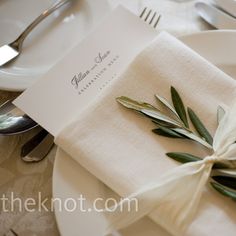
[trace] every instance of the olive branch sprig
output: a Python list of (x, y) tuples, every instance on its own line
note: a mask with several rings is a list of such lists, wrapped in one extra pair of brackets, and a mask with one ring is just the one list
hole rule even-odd
[[(164, 109), (164, 110), (145, 102), (140, 102), (124, 96), (118, 97), (116, 101), (125, 107), (145, 116), (151, 120), (156, 126), (152, 131), (157, 135), (172, 138), (193, 140), (193, 141), (197, 142), (212, 151), (213, 138), (212, 136), (196, 113), (189, 107), (185, 108), (182, 98), (174, 87), (171, 87), (170, 91), (171, 93), (172, 105), (164, 98), (156, 94), (155, 96), (158, 102)], [(236, 188), (235, 179), (228, 174), (230, 176), (213, 176), (212, 178), (211, 185), (219, 192), (224, 195), (236, 200)], [(179, 162), (184, 163), (202, 160), (202, 158), (188, 153), (174, 152), (166, 153), (167, 156)], [(233, 167), (229, 164), (223, 163), (220, 162), (213, 165), (213, 169), (228, 169)], [(217, 113), (218, 124), (226, 113), (223, 108), (219, 106)], [(190, 122), (191, 122), (193, 129), (190, 128)]]

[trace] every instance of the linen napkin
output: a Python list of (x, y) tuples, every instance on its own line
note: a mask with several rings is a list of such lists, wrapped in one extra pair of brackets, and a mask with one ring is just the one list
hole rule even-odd
[[(169, 87), (174, 86), (180, 93), (186, 105), (192, 107), (213, 134), (217, 126), (216, 113), (218, 105), (223, 104), (230, 106), (236, 94), (236, 82), (175, 38), (166, 33), (161, 33), (128, 67), (121, 77), (112, 83), (95, 102), (90, 104), (86, 109), (80, 112), (62, 131), (55, 140), (57, 144), (84, 167), (121, 196), (125, 197), (154, 182), (175, 166), (180, 165), (165, 157), (165, 152), (178, 151), (205, 156), (209, 154), (205, 149), (190, 141), (182, 140), (174, 140), (157, 136), (150, 131), (154, 126), (151, 122), (117, 104), (116, 97), (127, 96), (137, 100), (144, 101), (155, 104), (155, 93), (170, 99)], [(201, 199), (196, 216), (185, 235), (209, 235), (209, 232), (216, 232), (215, 235), (227, 234), (228, 236), (235, 235), (236, 229), (236, 204), (227, 199), (207, 187)], [(160, 225), (174, 235), (178, 235), (178, 229), (174, 226), (171, 218), (163, 216), (165, 223)], [(159, 224), (161, 215), (155, 209), (147, 215), (153, 220)], [(178, 188), (173, 194), (178, 194)]]

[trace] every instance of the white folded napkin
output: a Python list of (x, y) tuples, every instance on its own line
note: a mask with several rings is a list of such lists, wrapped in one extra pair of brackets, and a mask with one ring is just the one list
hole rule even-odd
[[(165, 156), (166, 152), (178, 151), (205, 156), (210, 155), (207, 150), (192, 141), (169, 139), (155, 135), (150, 130), (156, 127), (147, 119), (126, 109), (117, 103), (115, 99), (120, 96), (127, 96), (134, 99), (155, 104), (154, 94), (158, 94), (166, 98), (170, 98), (170, 87), (174, 86), (180, 93), (186, 105), (194, 109), (213, 135), (217, 127), (216, 114), (218, 105), (223, 104), (230, 106), (236, 95), (236, 82), (232, 79), (175, 38), (166, 33), (161, 33), (152, 44), (137, 56), (120, 78), (112, 83), (95, 102), (91, 104), (66, 126), (56, 139), (56, 143), (84, 167), (121, 196), (125, 197), (159, 180), (161, 176), (179, 164)], [(187, 231), (186, 235), (206, 236), (211, 234), (233, 236), (236, 231), (236, 204), (230, 200), (217, 193), (208, 186), (202, 196), (196, 215)], [(171, 217), (162, 216), (164, 223), (160, 223), (161, 213), (154, 210), (147, 215), (172, 234), (177, 235), (178, 231)], [(178, 188), (172, 194), (178, 194)], [(177, 203), (173, 201), (170, 206)]]

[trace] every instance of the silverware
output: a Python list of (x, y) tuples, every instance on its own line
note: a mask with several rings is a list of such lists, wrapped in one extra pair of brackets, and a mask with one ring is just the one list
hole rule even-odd
[(46, 131), (47, 130), (42, 129), (34, 136), (23, 145), (21, 149), (21, 157), (23, 161), (28, 162), (38, 162), (44, 159), (50, 151), (52, 148), (54, 144), (54, 137)]
[(22, 51), (22, 46), (25, 39), (32, 30), (43, 20), (53, 12), (65, 4), (69, 2), (69, 0), (64, 0), (58, 2), (45, 11), (33, 21), (17, 39), (11, 43), (7, 45), (4, 45), (0, 47), (0, 66), (2, 66), (10, 62), (14, 59), (19, 56)]
[(153, 27), (156, 28), (161, 18), (161, 15), (157, 14), (154, 10), (154, 13), (153, 10), (149, 9), (149, 11), (147, 7), (145, 7), (141, 13), (139, 17)]
[[(11, 135), (23, 133), (35, 128), (38, 124), (29, 117), (14, 105), (11, 100), (9, 100), (0, 106), (0, 135)], [(49, 152), (52, 148), (54, 144), (54, 137), (47, 132), (47, 131), (43, 129), (24, 144), (21, 149), (21, 157), (23, 161), (28, 162), (38, 162), (42, 160)]]
[(235, 17), (236, 17), (236, 1), (234, 0), (214, 0), (215, 4), (223, 10), (227, 12), (231, 15)]
[(0, 135), (10, 135), (19, 134), (27, 131), (30, 130), (35, 127), (39, 125), (12, 103), (12, 100), (9, 100), (0, 106)]
[[(12, 103), (12, 100), (9, 100), (0, 106), (0, 135), (13, 135), (23, 133), (34, 128), (39, 125), (19, 109)], [(42, 129), (42, 130), (24, 144), (21, 149), (21, 157), (23, 161), (30, 162), (37, 162), (42, 160), (49, 152), (53, 146), (54, 142), (53, 136), (49, 134), (46, 130)]]
[(18, 236), (18, 234), (12, 229), (10, 229), (6, 234), (5, 232), (4, 236)]
[(216, 6), (202, 2), (197, 2), (195, 5), (196, 8), (199, 15), (207, 22), (213, 26), (218, 29), (236, 29), (236, 19), (230, 15), (216, 7)]

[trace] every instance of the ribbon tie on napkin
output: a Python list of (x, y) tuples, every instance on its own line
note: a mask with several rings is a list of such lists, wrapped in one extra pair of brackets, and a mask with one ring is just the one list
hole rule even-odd
[(215, 155), (209, 156), (208, 156), (202, 161), (206, 164), (212, 164), (212, 165), (217, 162), (221, 160), (221, 158), (220, 158), (214, 154)]
[[(235, 209), (235, 205), (229, 201), (225, 204), (225, 199), (221, 196), (220, 200), (209, 191), (204, 191), (204, 204), (199, 202), (205, 185), (210, 175), (213, 164), (219, 161), (226, 161), (230, 163), (236, 159), (236, 146), (235, 142), (236, 134), (236, 103), (231, 108), (232, 98), (236, 97), (236, 82), (232, 79), (175, 38), (166, 33), (161, 33), (153, 43), (141, 52), (129, 66), (122, 76), (105, 89), (99, 98), (86, 109), (76, 115), (71, 123), (66, 126), (56, 138), (56, 143), (85, 168), (116, 192), (123, 197), (138, 198), (138, 211), (130, 211), (126, 208), (127, 200), (121, 201), (123, 212), (118, 209), (113, 212), (107, 212), (111, 225), (107, 232), (124, 227), (146, 215), (173, 235), (183, 235), (183, 231), (190, 225), (189, 235), (210, 235), (203, 223), (206, 219), (214, 224), (214, 229), (226, 230), (221, 221), (227, 221), (227, 228), (228, 236), (234, 235), (236, 228), (235, 224), (236, 216), (235, 211), (229, 213), (230, 209)], [(159, 137), (149, 131), (154, 127), (152, 123), (135, 114), (126, 110), (115, 101), (116, 97), (125, 96), (140, 100), (146, 100), (150, 103), (156, 103), (155, 99), (150, 97), (157, 93), (167, 96), (170, 86), (177, 88), (187, 105), (192, 107), (197, 112), (209, 129), (213, 132), (216, 128), (216, 114), (218, 105), (223, 103), (230, 107), (220, 123), (214, 136), (213, 153), (210, 157), (206, 150), (199, 149), (198, 145), (190, 141), (174, 140)], [(171, 160), (166, 157), (165, 152), (178, 151), (208, 156), (203, 160), (178, 166)], [(198, 210), (197, 219), (194, 218), (197, 209)]]
[[(203, 160), (182, 165), (171, 170), (155, 182), (142, 188), (138, 191), (125, 199), (111, 209), (110, 220), (111, 224), (108, 233), (112, 232), (115, 229), (123, 228), (155, 210), (160, 216), (158, 223), (168, 230), (174, 235), (182, 235), (185, 230), (192, 221), (205, 185), (211, 173), (213, 165), (219, 162), (229, 162), (230, 167), (235, 169), (236, 153), (236, 101), (228, 113), (226, 113), (219, 125), (215, 134), (213, 144), (213, 149), (214, 153), (210, 156), (205, 157)], [(131, 199), (136, 199), (139, 204), (138, 212), (128, 210)], [(178, 188), (178, 194), (171, 194)]]

